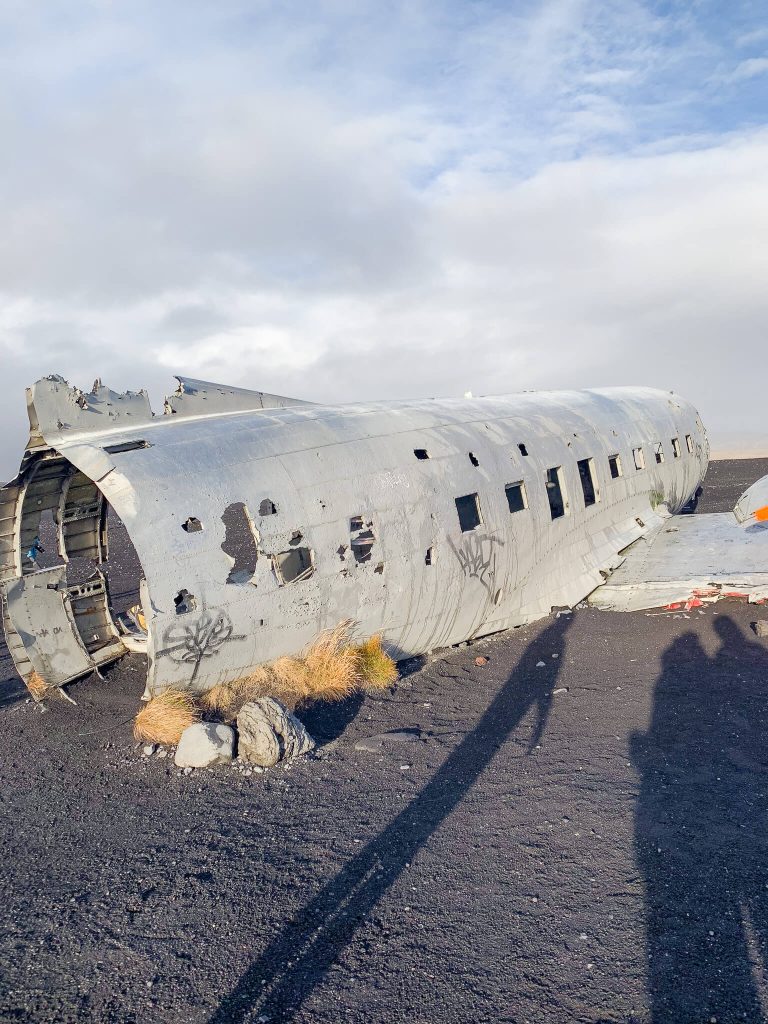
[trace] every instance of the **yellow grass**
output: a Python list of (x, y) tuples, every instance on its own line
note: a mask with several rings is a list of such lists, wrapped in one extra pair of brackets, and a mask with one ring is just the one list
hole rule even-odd
[(218, 684), (198, 697), (203, 712), (211, 712), (226, 721), (234, 720), (244, 704), (268, 695), (273, 695), (273, 688), (271, 684), (271, 675), (267, 666), (258, 667), (250, 676), (226, 683)]
[(204, 715), (214, 717), (226, 722), (234, 721), (245, 703), (267, 696), (275, 697), (291, 710), (316, 701), (340, 701), (358, 691), (384, 689), (398, 678), (395, 662), (384, 652), (380, 635), (374, 636), (360, 644), (352, 644), (353, 621), (345, 620), (333, 629), (323, 632), (296, 657), (287, 656), (258, 667), (246, 677), (217, 685), (195, 698), (182, 691), (166, 691), (155, 698), (135, 717), (134, 734), (138, 740), (172, 745), (177, 743), (184, 728)]
[(40, 676), (37, 672), (33, 670), (30, 676), (24, 679), (25, 684), (32, 697), (37, 701), (42, 701), (48, 695), (50, 688)]
[(317, 701), (340, 701), (361, 689), (379, 689), (390, 685), (398, 677), (395, 664), (382, 649), (381, 638), (377, 636), (359, 645), (351, 643), (352, 620), (345, 620), (333, 629), (323, 632), (297, 656), (282, 657), (269, 664), (261, 666), (248, 676), (229, 683), (219, 684), (201, 696), (200, 702), (203, 709), (229, 721), (234, 719), (245, 702), (272, 695), (290, 709)]
[(178, 743), (185, 728), (200, 719), (200, 713), (192, 696), (187, 692), (176, 690), (166, 690), (149, 701), (137, 714), (134, 721), (133, 734), (136, 739), (144, 742), (174, 745)]
[(395, 661), (383, 650), (381, 635), (375, 635), (354, 648), (357, 664), (357, 670), (363, 689), (384, 689), (393, 684), (398, 678), (398, 671)]

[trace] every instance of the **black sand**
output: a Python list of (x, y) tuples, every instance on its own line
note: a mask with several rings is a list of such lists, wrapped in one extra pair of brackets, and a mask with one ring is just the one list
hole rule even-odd
[[(749, 625), (768, 610), (725, 602), (689, 615), (579, 611), (457, 651), (408, 676), (392, 694), (307, 713), (305, 721), (325, 747), (323, 757), (247, 779), (225, 767), (181, 778), (168, 760), (141, 758), (129, 731), (143, 685), (141, 659), (125, 659), (106, 675), (70, 688), (79, 707), (57, 705), (40, 714), (16, 683), (4, 646), (0, 656), (0, 763), (2, 774), (0, 957), (0, 1020), (237, 1024), (247, 1021), (344, 1022), (690, 1022), (763, 1021), (768, 1005), (765, 965), (768, 911), (768, 641), (758, 641)], [(697, 511), (728, 510), (744, 486), (768, 470), (768, 460), (713, 463)], [(380, 753), (354, 751), (355, 741), (386, 729), (421, 729), (420, 741), (386, 745)]]

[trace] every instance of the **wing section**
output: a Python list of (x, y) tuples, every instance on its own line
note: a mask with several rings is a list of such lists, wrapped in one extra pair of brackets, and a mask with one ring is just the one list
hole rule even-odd
[(746, 598), (752, 603), (768, 603), (768, 475), (751, 486), (740, 499), (732, 513), (678, 515), (670, 518), (660, 530), (647, 540), (642, 537), (627, 550), (624, 562), (588, 599), (591, 605), (607, 610), (632, 611), (655, 608), (690, 609), (728, 597)]

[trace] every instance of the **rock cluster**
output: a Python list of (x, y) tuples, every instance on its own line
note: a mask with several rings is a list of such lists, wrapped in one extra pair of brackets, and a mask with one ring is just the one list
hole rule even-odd
[[(183, 731), (175, 755), (175, 764), (187, 774), (193, 770), (233, 761), (237, 739), (238, 763), (257, 766), (259, 770), (307, 753), (315, 748), (315, 743), (300, 721), (278, 701), (272, 698), (266, 697), (245, 704), (237, 716), (237, 730), (225, 724), (203, 721), (190, 725)], [(156, 751), (154, 744), (143, 747), (144, 756), (149, 756)]]

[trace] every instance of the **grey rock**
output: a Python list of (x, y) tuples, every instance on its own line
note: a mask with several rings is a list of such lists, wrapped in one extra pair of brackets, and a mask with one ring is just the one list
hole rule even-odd
[(420, 730), (412, 729), (414, 730), (394, 730), (378, 734), (364, 738), (356, 742), (354, 746), (355, 750), (375, 753), (381, 750), (385, 742), (408, 743), (417, 742), (420, 738)]
[(199, 722), (187, 727), (182, 734), (175, 756), (175, 765), (184, 768), (205, 768), (215, 764), (230, 762), (233, 756), (235, 734), (233, 729), (226, 725), (208, 722)]
[(145, 744), (142, 749), (142, 753), (144, 757), (150, 757), (155, 752), (156, 746), (155, 744)]
[(304, 754), (314, 749), (315, 743), (301, 722), (278, 701), (269, 696), (244, 704), (237, 717), (239, 759), (245, 762), (262, 767), (271, 767), (278, 763)]

